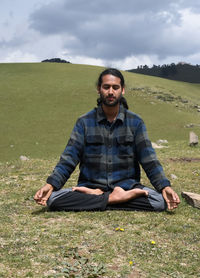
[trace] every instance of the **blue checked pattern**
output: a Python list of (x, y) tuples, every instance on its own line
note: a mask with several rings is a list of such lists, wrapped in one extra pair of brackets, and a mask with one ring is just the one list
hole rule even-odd
[(170, 181), (166, 178), (161, 165), (157, 158), (154, 150), (148, 137), (145, 125), (143, 121), (139, 116), (120, 105), (120, 110), (116, 119), (113, 123), (109, 123), (106, 118), (101, 106), (99, 106), (78, 119), (65, 149), (60, 158), (60, 160), (47, 180), (47, 182), (53, 185), (55, 190), (59, 190), (66, 182), (79, 163), (80, 173), (78, 181), (78, 186), (84, 186), (92, 188), (99, 188), (105, 191), (112, 189), (116, 186), (119, 186), (126, 190), (132, 189), (134, 185), (140, 183), (140, 165), (142, 166), (151, 183), (159, 193), (165, 187), (170, 185)]

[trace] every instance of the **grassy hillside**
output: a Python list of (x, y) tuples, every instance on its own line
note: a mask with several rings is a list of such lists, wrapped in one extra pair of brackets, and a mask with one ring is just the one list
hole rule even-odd
[[(51, 212), (46, 208), (38, 206), (33, 199), (35, 192), (42, 186), (54, 166), (65, 144), (77, 117), (96, 105), (95, 81), (102, 68), (81, 65), (40, 63), (42, 64), (0, 64), (0, 122), (1, 126), (0, 143), (0, 222), (0, 240), (1, 248), (0, 277), (6, 278), (11, 277), (35, 277), (39, 278), (50, 277), (115, 278), (119, 277), (130, 278), (185, 278), (200, 278), (200, 237), (199, 222), (200, 210), (187, 204), (181, 196), (181, 191), (188, 191), (200, 194), (200, 167), (199, 146), (195, 148), (188, 147), (188, 134), (191, 129), (183, 127), (190, 123), (196, 124), (193, 129), (199, 136), (200, 115), (195, 105), (200, 104), (199, 85), (171, 81), (164, 79), (129, 73), (124, 73), (127, 83), (126, 94), (130, 109), (140, 114), (145, 120), (152, 140), (165, 139), (169, 140), (169, 148), (157, 149), (157, 154), (181, 201), (177, 210), (158, 213), (125, 211), (81, 212)], [(79, 173), (77, 168), (64, 187), (76, 186)], [(19, 161), (20, 154), (30, 156), (30, 161)], [(149, 185), (149, 182), (142, 171), (142, 184)]]
[[(94, 278), (200, 278), (200, 231), (199, 227), (200, 211), (188, 205), (180, 196), (181, 191), (192, 191), (200, 194), (199, 182), (200, 178), (200, 160), (183, 160), (183, 157), (195, 157), (197, 149), (175, 143), (170, 148), (157, 150), (162, 164), (164, 164), (167, 176), (175, 173), (178, 179), (172, 179), (172, 185), (181, 198), (181, 204), (175, 212), (163, 212), (159, 213), (126, 211), (82, 212), (49, 212), (46, 208), (37, 206), (33, 199), (33, 194), (43, 185), (47, 175), (56, 163), (56, 159), (45, 160), (41, 159), (32, 159), (23, 162), (19, 160), (7, 163), (0, 163), (0, 171), (1, 175), (0, 184), (0, 239), (1, 247), (0, 278), (23, 278), (27, 277), (42, 278), (71, 277)], [(76, 181), (79, 173), (76, 169), (66, 186), (76, 186)], [(141, 182), (148, 184), (144, 177)]]
[[(77, 117), (91, 109), (96, 105), (96, 99), (97, 95), (95, 85), (96, 80), (102, 68), (98, 67), (82, 65), (47, 63), (36, 63), (34, 64), (0, 64), (0, 101), (1, 105), (0, 114), (1, 135), (0, 136), (0, 161), (9, 161), (17, 158), (21, 155), (25, 155), (33, 158), (45, 158), (58, 157), (64, 148)], [(171, 81), (165, 79), (124, 72), (127, 86), (126, 91), (126, 96), (131, 110), (141, 115), (146, 122), (150, 137), (154, 141), (160, 139), (166, 139), (170, 142), (182, 140), (187, 144), (188, 140), (189, 129), (184, 126), (190, 123), (200, 124), (200, 114), (194, 106), (200, 104), (200, 97), (199, 95), (200, 85)], [(164, 101), (158, 96), (164, 96), (168, 97), (173, 96), (173, 101)], [(200, 135), (199, 126), (192, 129)]]

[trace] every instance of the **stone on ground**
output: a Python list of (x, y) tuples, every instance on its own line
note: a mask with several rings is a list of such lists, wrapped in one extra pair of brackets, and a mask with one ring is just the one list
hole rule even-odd
[(190, 146), (194, 146), (198, 144), (198, 137), (192, 130), (189, 135), (189, 144)]
[(186, 202), (192, 206), (196, 208), (200, 209), (200, 194), (198, 194), (190, 192), (182, 192), (181, 194), (184, 199), (185, 197)]

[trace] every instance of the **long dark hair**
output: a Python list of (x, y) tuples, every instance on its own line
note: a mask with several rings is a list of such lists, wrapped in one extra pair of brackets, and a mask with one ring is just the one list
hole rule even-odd
[[(102, 72), (99, 76), (99, 77), (97, 81), (97, 88), (100, 88), (102, 83), (102, 80), (103, 76), (108, 75), (112, 75), (117, 77), (120, 78), (120, 83), (122, 88), (126, 87), (125, 86), (125, 83), (124, 78), (121, 72), (118, 70), (114, 68), (108, 68)], [(120, 100), (120, 104), (121, 104), (127, 109), (128, 109), (128, 105), (126, 99), (123, 97), (122, 96)], [(102, 104), (102, 101), (99, 97), (97, 100), (97, 104), (98, 106)]]
[(103, 76), (108, 75), (112, 75), (117, 77), (120, 78), (120, 83), (123, 89), (125, 87), (125, 83), (124, 78), (121, 72), (118, 70), (114, 68), (108, 68), (102, 72), (99, 76), (97, 83), (97, 86), (98, 88), (101, 87), (102, 81)]

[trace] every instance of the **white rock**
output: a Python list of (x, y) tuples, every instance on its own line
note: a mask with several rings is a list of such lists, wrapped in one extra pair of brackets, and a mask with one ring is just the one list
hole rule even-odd
[(171, 174), (171, 178), (173, 179), (177, 179), (177, 176), (175, 174)]
[(168, 141), (166, 140), (159, 139), (157, 142), (157, 144), (168, 144)]
[(198, 137), (192, 130), (189, 135), (189, 144), (190, 146), (194, 146), (198, 144)]
[(25, 161), (29, 160), (29, 158), (25, 156), (21, 155), (20, 158), (21, 161)]
[(165, 146), (159, 145), (153, 142), (152, 143), (152, 147), (155, 149), (165, 148)]

